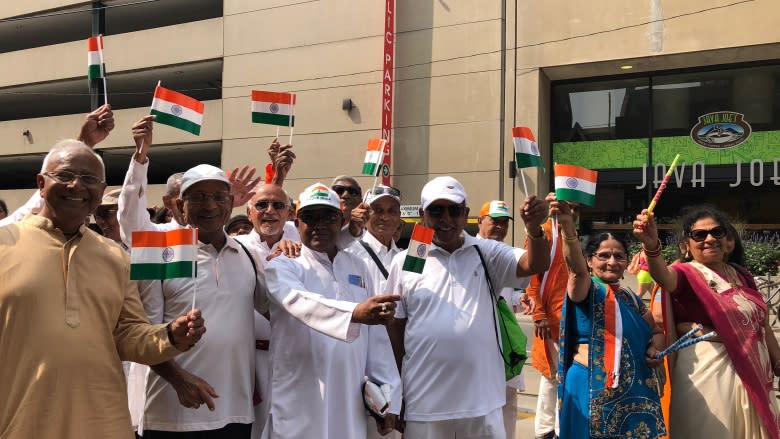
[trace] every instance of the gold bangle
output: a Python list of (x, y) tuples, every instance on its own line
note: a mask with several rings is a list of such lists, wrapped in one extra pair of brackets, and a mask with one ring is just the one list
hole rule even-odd
[(644, 244), (642, 244), (642, 248), (644, 252), (647, 257), (657, 257), (661, 255), (662, 253), (662, 245), (660, 239), (657, 241), (657, 245), (655, 249), (650, 249), (646, 248)]
[(527, 236), (532, 240), (543, 240), (545, 239), (545, 235), (544, 230), (540, 226), (537, 230), (539, 231), (539, 235), (532, 235), (526, 227), (525, 231), (526, 235)]
[(575, 230), (575, 234), (572, 236), (568, 236), (562, 229), (561, 231), (561, 237), (562, 235), (564, 241), (568, 242), (572, 242), (579, 241), (579, 237), (577, 232)]

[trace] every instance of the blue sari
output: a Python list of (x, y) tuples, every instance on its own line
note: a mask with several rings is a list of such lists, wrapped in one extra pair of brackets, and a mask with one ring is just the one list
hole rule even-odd
[(604, 349), (605, 299), (608, 287), (593, 278), (584, 309), (589, 312), (591, 331), (589, 346), (589, 368), (573, 362), (575, 341), (572, 328), (576, 325), (576, 305), (566, 296), (563, 307), (560, 332), (560, 354), (558, 367), (560, 416), (560, 439), (599, 438), (623, 438), (630, 437), (653, 439), (666, 433), (658, 394), (656, 390), (657, 380), (644, 362), (646, 347), (651, 335), (651, 329), (642, 316), (647, 308), (631, 291), (622, 288), (615, 291), (616, 301), (620, 308), (623, 330), (619, 383), (615, 388), (607, 387), (603, 355)]

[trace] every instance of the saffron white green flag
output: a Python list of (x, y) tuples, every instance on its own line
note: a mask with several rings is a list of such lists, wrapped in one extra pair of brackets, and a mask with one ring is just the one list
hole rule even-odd
[(105, 64), (103, 58), (103, 35), (98, 35), (96, 36), (92, 36), (88, 38), (88, 80), (103, 78), (105, 77)]
[(164, 88), (158, 84), (155, 89), (153, 101), (151, 107), (151, 114), (156, 115), (155, 122), (178, 128), (196, 135), (199, 135), (203, 121), (203, 115), (205, 107), (202, 102), (178, 92)]
[(166, 279), (196, 276), (197, 258), (197, 229), (183, 228), (164, 232), (158, 231), (136, 231), (132, 233), (130, 280), (143, 280)]
[(422, 273), (428, 253), (429, 248), (432, 242), (434, 230), (419, 224), (415, 224), (408, 247), (402, 270), (418, 273)]
[(295, 118), (294, 113), (294, 109), (296, 101), (296, 95), (292, 93), (260, 91), (252, 90), (252, 122), (257, 123), (281, 126), (294, 127)]
[(387, 140), (385, 139), (370, 139), (368, 145), (361, 173), (363, 175), (378, 176), (381, 170), (384, 157), (384, 150)]
[(539, 167), (543, 167), (538, 146), (530, 129), (526, 127), (515, 127), (512, 129), (515, 154), (515, 159), (517, 168)]
[(558, 200), (577, 202), (592, 207), (595, 205), (595, 201), (596, 187), (598, 172), (574, 165), (558, 164), (554, 164), (555, 186), (555, 193)]

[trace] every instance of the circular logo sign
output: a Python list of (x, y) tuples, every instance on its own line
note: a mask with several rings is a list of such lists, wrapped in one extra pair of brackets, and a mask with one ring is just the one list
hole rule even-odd
[(162, 254), (162, 258), (164, 262), (168, 262), (172, 261), (175, 254), (174, 250), (170, 247), (167, 247), (163, 250)]
[(384, 177), (388, 177), (390, 174), (390, 172), (389, 165), (385, 164), (383, 164), (382, 169), (382, 174)]
[(183, 111), (182, 107), (176, 104), (174, 104), (173, 106), (172, 104), (171, 111), (173, 115), (180, 116), (183, 112)]
[(568, 177), (565, 181), (566, 186), (569, 188), (575, 188), (578, 186), (578, 182), (576, 178), (570, 177)]
[(278, 113), (279, 111), (279, 105), (276, 103), (271, 103), (269, 107), (270, 112), (274, 114)]
[(423, 258), (421, 257), (425, 257), (427, 248), (428, 247), (424, 244), (420, 244), (417, 248), (417, 256)]
[(740, 113), (725, 111), (704, 114), (698, 118), (698, 122), (692, 129), (690, 133), (690, 137), (696, 144), (709, 149), (723, 149), (737, 146), (747, 141), (752, 132), (752, 128), (748, 122), (744, 120), (744, 115)]

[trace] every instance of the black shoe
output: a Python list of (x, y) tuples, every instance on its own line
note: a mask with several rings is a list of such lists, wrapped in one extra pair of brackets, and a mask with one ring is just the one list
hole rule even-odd
[(559, 438), (555, 435), (555, 431), (554, 430), (537, 437), (535, 438), (538, 439), (557, 439)]

